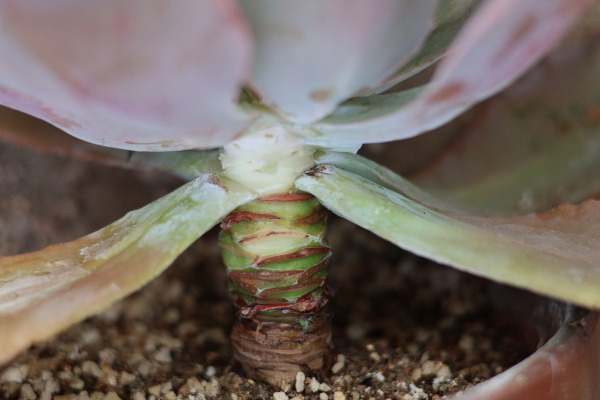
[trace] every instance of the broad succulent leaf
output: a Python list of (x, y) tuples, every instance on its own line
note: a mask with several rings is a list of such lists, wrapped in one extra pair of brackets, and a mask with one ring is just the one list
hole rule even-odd
[(578, 206), (564, 204), (547, 212), (520, 217), (500, 219), (473, 217), (426, 206), (399, 193), (389, 190), (355, 174), (347, 172), (332, 166), (323, 166), (297, 178), (296, 187), (314, 195), (328, 208), (339, 215), (411, 252), (477, 275), (575, 303), (590, 308), (600, 308), (600, 264), (600, 201), (589, 200)]
[[(432, 80), (424, 91), (411, 102), (383, 115), (358, 121), (353, 120), (346, 122), (338, 119), (331, 123), (326, 119), (313, 127), (323, 134), (323, 140), (362, 143), (384, 142), (411, 137), (440, 126), (476, 103), (506, 87), (550, 49), (574, 23), (578, 21), (591, 4), (591, 0), (533, 0), (525, 2), (518, 0), (491, 0), (480, 8), (458, 36), (450, 50), (450, 54), (442, 61)], [(319, 138), (308, 141), (313, 144), (319, 144)]]
[(121, 219), (101, 230), (72, 242), (51, 246), (37, 252), (9, 257), (0, 257), (0, 363), (4, 363), (34, 342), (45, 339), (70, 325), (102, 310), (115, 301), (129, 294), (143, 286), (169, 266), (175, 258), (195, 240), (238, 206), (254, 199), (255, 195), (240, 185), (215, 175), (205, 175), (139, 210), (131, 212)]
[(387, 79), (385, 83), (375, 88), (361, 92), (358, 96), (371, 96), (375, 94), (380, 94), (423, 70), (447, 55), (453, 41), (459, 32), (474, 13), (482, 2), (482, 0), (443, 0), (438, 3), (437, 15), (434, 28), (430, 33), (416, 55), (408, 62), (401, 67), (392, 77)]
[(236, 107), (239, 90), (250, 68), (251, 36), (234, 0), (182, 1), (171, 3), (154, 0), (136, 0), (125, 2), (114, 0), (97, 1), (91, 4), (62, 0), (41, 3), (33, 0), (4, 0), (0, 4), (0, 103), (43, 119), (84, 140), (101, 145), (139, 151), (160, 151), (216, 147), (231, 141), (249, 121)]
[(210, 150), (200, 151), (192, 150), (172, 152), (151, 153), (147, 152), (135, 152), (96, 145), (76, 138), (46, 122), (14, 110), (0, 106), (0, 141), (12, 143), (39, 151), (97, 163), (135, 169), (158, 170), (174, 173), (189, 181), (199, 175), (217, 173), (222, 171), (219, 155), (220, 150)]
[(483, 104), (477, 109), (463, 135), (434, 162), (414, 178), (421, 187), (470, 214), (501, 216), (512, 216), (546, 210), (566, 201), (575, 204), (600, 193), (600, 74), (600, 46), (595, 38), (592, 43), (566, 49), (555, 53), (505, 91)]
[(411, 56), (415, 53), (431, 27), (435, 6), (435, 0), (372, 0), (367, 2), (338, 0), (325, 1), (313, 0), (297, 2), (273, 0), (254, 0), (241, 3), (250, 22), (257, 44), (256, 57), (252, 77), (257, 89), (264, 96), (266, 104), (276, 110), (289, 121), (300, 123), (309, 123), (319, 120), (331, 112), (337, 104), (361, 90), (378, 85)]

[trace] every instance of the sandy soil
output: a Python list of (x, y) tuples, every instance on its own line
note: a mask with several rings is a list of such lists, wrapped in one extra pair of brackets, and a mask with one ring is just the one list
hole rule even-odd
[[(330, 283), (337, 295), (330, 304), (334, 319), (334, 353), (337, 359), (330, 378), (321, 382), (309, 377), (298, 377), (298, 382), (285, 393), (274, 393), (267, 385), (246, 379), (231, 357), (228, 335), (235, 311), (225, 285), (225, 275), (219, 259), (215, 228), (193, 245), (165, 274), (142, 290), (95, 317), (76, 325), (52, 340), (37, 345), (0, 370), (0, 398), (17, 399), (66, 400), (70, 399), (197, 400), (208, 398), (231, 399), (436, 399), (458, 392), (508, 368), (532, 351), (509, 328), (499, 328), (492, 319), (484, 281), (457, 272), (404, 252), (346, 221), (331, 217), (330, 240), (334, 250), (334, 263)], [(167, 193), (182, 183), (170, 176), (153, 173), (143, 173), (87, 164), (36, 153), (0, 143), (0, 254), (7, 255), (36, 250), (51, 244), (71, 240), (91, 232)]]

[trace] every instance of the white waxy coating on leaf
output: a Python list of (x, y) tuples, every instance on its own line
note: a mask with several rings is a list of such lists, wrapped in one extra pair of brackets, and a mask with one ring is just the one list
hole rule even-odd
[(120, 220), (97, 232), (72, 242), (51, 246), (37, 252), (9, 257), (0, 257), (0, 363), (7, 361), (34, 342), (45, 339), (74, 323), (103, 310), (111, 304), (143, 286), (169, 266), (176, 257), (201, 235), (217, 223), (235, 208), (254, 199), (256, 194), (230, 180), (212, 175), (205, 175), (141, 209), (132, 212)]
[(286, 192), (293, 188), (295, 178), (314, 164), (313, 155), (315, 149), (304, 144), (302, 138), (278, 125), (273, 125), (252, 133), (224, 146), (224, 152), (221, 156), (222, 165), (224, 170), (224, 175), (239, 182), (263, 195)]
[(35, 116), (53, 124), (81, 139), (101, 145), (139, 151), (161, 151), (215, 147), (225, 144), (239, 133), (248, 122), (248, 117), (237, 110), (236, 104), (240, 86), (247, 77), (251, 55), (251, 35), (235, 2), (231, 0), (220, 0), (164, 2), (159, 0), (105, 0), (88, 3), (59, 0), (40, 2), (33, 0), (5, 0), (0, 5), (0, 103)]

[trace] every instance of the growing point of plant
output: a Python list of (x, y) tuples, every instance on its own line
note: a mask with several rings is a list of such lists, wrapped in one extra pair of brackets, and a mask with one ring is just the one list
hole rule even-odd
[(298, 135), (289, 131), (281, 124), (274, 123), (268, 124), (255, 124), (240, 138), (224, 146), (224, 151), (220, 157), (225, 175), (237, 181), (254, 190), (262, 196), (278, 193), (284, 193), (294, 188), (295, 178), (314, 165), (313, 155), (315, 151), (314, 147), (305, 145)]

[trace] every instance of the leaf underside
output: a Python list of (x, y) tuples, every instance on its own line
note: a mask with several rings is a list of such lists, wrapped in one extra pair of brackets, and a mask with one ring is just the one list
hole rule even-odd
[(68, 134), (53, 125), (34, 117), (6, 107), (0, 106), (0, 141), (11, 143), (43, 152), (91, 162), (127, 168), (150, 170), (158, 170), (173, 173), (190, 180), (203, 174), (218, 173), (222, 171), (221, 164), (219, 160), (219, 150), (207, 150), (203, 151), (189, 150), (157, 153), (149, 152), (135, 152), (102, 146), (86, 142)]
[(328, 208), (339, 215), (411, 252), (477, 275), (591, 308), (600, 308), (600, 228), (600, 201), (589, 200), (578, 206), (566, 204), (547, 212), (520, 217), (501, 219), (474, 217), (424, 205), (401, 194), (378, 185), (360, 176), (332, 166), (321, 166), (321, 170), (300, 176), (296, 182), (297, 188), (315, 195)]
[(204, 175), (145, 207), (129, 213), (121, 219), (99, 231), (74, 241), (49, 247), (32, 253), (8, 257), (0, 257), (0, 363), (6, 362), (33, 343), (47, 338), (74, 323), (103, 310), (111, 304), (143, 286), (169, 266), (175, 258), (195, 240), (238, 206), (252, 200), (256, 196), (239, 185), (213, 175)]

